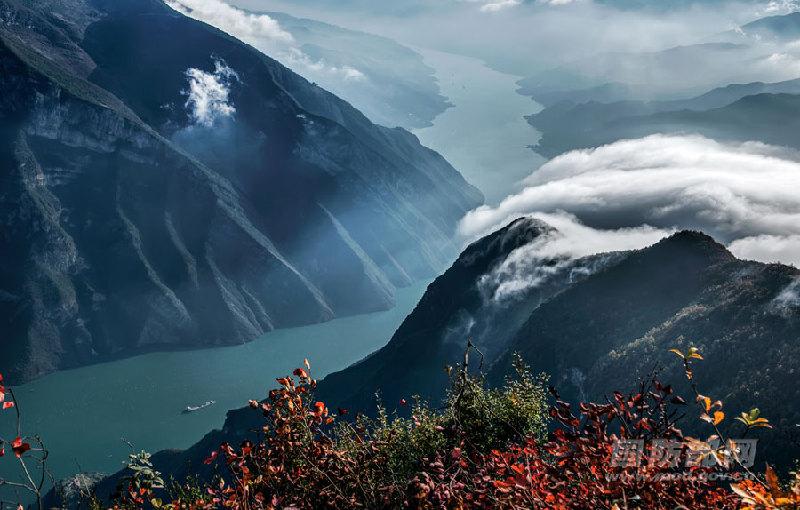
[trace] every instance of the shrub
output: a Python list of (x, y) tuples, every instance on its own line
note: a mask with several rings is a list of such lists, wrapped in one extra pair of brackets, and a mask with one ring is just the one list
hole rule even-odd
[[(434, 409), (417, 399), (412, 406), (410, 419), (388, 414), (382, 407), (374, 420), (358, 417), (353, 421), (337, 420), (346, 410), (334, 413), (322, 402), (315, 402), (312, 395), (317, 382), (310, 376), (310, 365), (295, 370), (292, 376), (278, 379), (279, 388), (271, 391), (266, 401), (249, 403), (266, 418), (259, 439), (236, 447), (226, 444), (206, 458), (206, 463), (223, 463), (229, 473), (195, 494), (193, 502), (180, 498), (169, 505), (175, 508), (409, 508), (430, 509), (471, 508), (544, 509), (625, 508), (670, 509), (678, 508), (737, 508), (741, 497), (702, 476), (664, 481), (653, 475), (672, 471), (666, 466), (613, 466), (612, 457), (617, 440), (666, 438), (687, 441), (676, 424), (677, 409), (688, 405), (669, 388), (654, 380), (630, 395), (616, 393), (606, 403), (582, 403), (575, 412), (570, 404), (557, 399), (547, 411), (543, 377), (535, 377), (518, 361), (517, 374), (498, 389), (487, 389), (481, 376), (471, 376), (465, 365), (458, 368), (443, 409)], [(709, 473), (715, 468), (693, 466), (692, 474)], [(546, 418), (552, 430), (545, 432)]]

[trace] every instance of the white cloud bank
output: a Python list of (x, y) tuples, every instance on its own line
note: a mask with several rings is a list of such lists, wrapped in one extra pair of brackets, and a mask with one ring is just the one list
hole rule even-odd
[(479, 287), (485, 299), (501, 302), (522, 295), (529, 289), (538, 287), (557, 274), (566, 271), (573, 275), (593, 273), (607, 262), (608, 258), (583, 262), (577, 265), (574, 260), (594, 254), (637, 249), (652, 245), (675, 231), (668, 229), (660, 229), (648, 226), (603, 230), (592, 228), (581, 224), (575, 217), (565, 213), (545, 213), (537, 212), (529, 215), (555, 228), (554, 232), (539, 237), (531, 242), (512, 251), (505, 260), (479, 280)]
[(193, 123), (206, 127), (211, 127), (218, 119), (231, 116), (237, 111), (229, 99), (231, 82), (238, 81), (238, 75), (223, 60), (215, 60), (215, 70), (211, 73), (195, 68), (191, 68), (186, 71), (189, 88), (185, 92), (187, 99), (185, 104)]
[[(489, 232), (519, 216), (564, 213), (591, 230), (598, 240), (586, 243), (590, 250), (624, 249), (649, 244), (648, 233), (685, 228), (699, 229), (728, 244), (736, 256), (743, 258), (800, 265), (800, 159), (796, 152), (759, 143), (725, 144), (697, 136), (674, 136), (656, 135), (641, 139), (621, 141), (594, 149), (569, 152), (548, 162), (525, 181), (526, 187), (520, 193), (508, 197), (497, 207), (483, 206), (467, 214), (459, 226), (463, 236), (474, 237)], [(619, 231), (625, 233), (632, 242), (625, 244), (614, 238)]]
[(254, 47), (311, 80), (323, 81), (327, 79), (335, 79), (343, 81), (356, 81), (365, 80), (366, 76), (360, 71), (350, 66), (335, 66), (327, 64), (324, 60), (314, 60), (296, 46), (293, 36), (281, 27), (277, 20), (265, 14), (250, 13), (232, 6), (221, 0), (166, 0), (167, 5), (185, 15), (212, 25)]

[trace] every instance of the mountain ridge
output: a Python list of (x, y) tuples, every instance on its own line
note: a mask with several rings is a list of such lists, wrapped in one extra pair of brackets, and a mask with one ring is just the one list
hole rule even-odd
[[(0, 370), (22, 382), (55, 370), (148, 351), (241, 343), (274, 329), (392, 307), (395, 287), (435, 274), (457, 250), (451, 236), (460, 217), (483, 199), (444, 159), (404, 130), (378, 127), (347, 103), (313, 85), (265, 55), (214, 28), (183, 16), (157, 1), (50, 0), (46, 12), (18, 0), (3, 0), (0, 16), (10, 21), (0, 26), (2, 64), (0, 115), (7, 118), (0, 139), (4, 184), (0, 192), (0, 221), (16, 227), (0, 236), (0, 247), (10, 255), (0, 275), (0, 313), (6, 320), (13, 356), (3, 358)], [(235, 114), (208, 127), (192, 123), (187, 111), (187, 69), (210, 74), (224, 57), (238, 77), (230, 85)]]

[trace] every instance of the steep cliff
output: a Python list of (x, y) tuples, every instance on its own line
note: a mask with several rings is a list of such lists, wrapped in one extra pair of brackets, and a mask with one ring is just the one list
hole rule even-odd
[[(0, 315), (5, 327), (0, 371), (24, 380), (61, 368), (154, 349), (173, 349), (244, 342), (272, 329), (326, 320), (337, 316), (383, 309), (392, 305), (394, 288), (437, 273), (457, 250), (450, 237), (458, 218), (482, 199), (441, 156), (423, 147), (411, 134), (374, 125), (352, 107), (233, 38), (151, 0), (26, 2), (5, 0), (0, 3), (0, 238)], [(223, 115), (200, 119), (193, 86), (217, 86), (221, 67), (229, 71)]]

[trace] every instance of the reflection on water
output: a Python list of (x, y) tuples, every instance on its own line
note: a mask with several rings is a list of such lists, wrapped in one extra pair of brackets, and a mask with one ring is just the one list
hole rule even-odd
[[(268, 389), (273, 387), (275, 377), (288, 374), (308, 357), (317, 378), (350, 365), (384, 345), (424, 293), (427, 282), (397, 291), (397, 307), (389, 311), (339, 319), (323, 324), (275, 331), (254, 342), (234, 347), (152, 354), (56, 373), (15, 389), (24, 417), (24, 431), (41, 435), (51, 453), (49, 465), (57, 479), (78, 472), (112, 472), (120, 469), (129, 449), (122, 439), (129, 441), (138, 449), (153, 451), (168, 448), (185, 448), (197, 441), (207, 432), (222, 425), (227, 410), (244, 406), (250, 398), (265, 398)], [(17, 476), (13, 456), (0, 459), (0, 476)], [(1, 435), (7, 437), (13, 434), (12, 414), (4, 413), (0, 418)], [(215, 403), (189, 413), (182, 413), (188, 406), (198, 406), (211, 401)]]
[(495, 204), (510, 193), (519, 189), (518, 182), (546, 161), (528, 147), (538, 142), (540, 135), (523, 117), (540, 111), (542, 107), (530, 99), (516, 93), (518, 77), (494, 71), (477, 59), (434, 51), (417, 49), (424, 56), (426, 63), (435, 68), (441, 91), (455, 106), (436, 118), (433, 126), (413, 131), (423, 144), (439, 152), (474, 185), (484, 193), (488, 204)]

